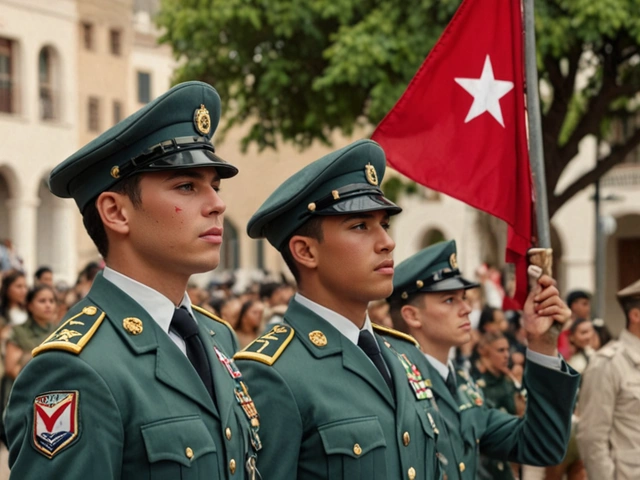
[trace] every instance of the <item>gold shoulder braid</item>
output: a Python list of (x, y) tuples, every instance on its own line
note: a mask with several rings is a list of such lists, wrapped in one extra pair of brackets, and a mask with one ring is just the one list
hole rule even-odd
[(194, 305), (192, 305), (192, 309), (214, 320), (219, 323), (223, 324), (233, 331), (233, 328), (228, 322), (205, 309), (201, 307)]
[(413, 344), (420, 349), (420, 346), (416, 339), (410, 335), (399, 331), (392, 328), (386, 327), (373, 323), (372, 324), (372, 328), (378, 333), (382, 335), (389, 335), (409, 342)]
[(286, 348), (293, 338), (294, 334), (294, 330), (290, 326), (282, 324), (277, 324), (271, 330), (254, 341), (241, 351), (235, 354), (234, 359), (246, 359), (258, 361), (267, 365), (273, 365)]
[(61, 350), (76, 354), (79, 354), (95, 333), (105, 317), (105, 313), (100, 311), (94, 306), (85, 306), (81, 312), (63, 322), (44, 342), (32, 351), (33, 358), (44, 351), (53, 350)]

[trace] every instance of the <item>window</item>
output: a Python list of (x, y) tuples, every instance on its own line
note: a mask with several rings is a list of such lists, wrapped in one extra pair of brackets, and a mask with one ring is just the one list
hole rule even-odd
[(94, 50), (94, 32), (93, 25), (87, 22), (83, 22), (81, 26), (82, 30), (82, 36), (84, 48), (87, 50)]
[(150, 102), (151, 98), (151, 85), (150, 87), (151, 79), (151, 74), (143, 72), (138, 72), (137, 76), (138, 90), (138, 102), (145, 104)]
[(15, 113), (15, 86), (14, 82), (15, 60), (15, 47), (13, 41), (5, 38), (0, 38), (0, 112)]
[(93, 132), (97, 132), (100, 130), (99, 111), (99, 99), (94, 97), (90, 97), (88, 104), (88, 130)]
[(121, 47), (122, 41), (121, 43), (122, 31), (115, 29), (110, 29), (110, 51), (112, 55), (121, 56)]
[(44, 120), (49, 120), (57, 118), (55, 90), (54, 89), (54, 81), (55, 55), (53, 50), (49, 47), (43, 47), (40, 52), (38, 61), (39, 83), (40, 118)]
[(114, 101), (113, 104), (113, 123), (116, 124), (122, 120), (122, 103), (119, 101)]

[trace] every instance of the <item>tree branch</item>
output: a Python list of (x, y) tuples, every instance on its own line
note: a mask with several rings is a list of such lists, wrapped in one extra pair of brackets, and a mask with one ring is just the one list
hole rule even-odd
[(600, 178), (615, 166), (623, 162), (627, 155), (640, 145), (640, 129), (636, 129), (634, 132), (624, 144), (620, 144), (614, 147), (608, 156), (600, 160), (595, 167), (578, 178), (559, 195), (555, 195), (550, 203), (549, 208), (550, 217), (567, 201), (577, 193)]

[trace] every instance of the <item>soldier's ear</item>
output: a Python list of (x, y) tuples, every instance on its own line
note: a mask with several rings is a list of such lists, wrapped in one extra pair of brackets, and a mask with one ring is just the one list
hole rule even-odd
[(301, 267), (308, 269), (315, 269), (318, 264), (318, 253), (316, 248), (318, 241), (310, 237), (299, 235), (293, 235), (289, 241), (289, 247), (293, 260)]
[(126, 235), (129, 231), (129, 222), (128, 213), (130, 201), (126, 202), (128, 198), (125, 194), (107, 191), (100, 194), (96, 201), (96, 208), (101, 218), (103, 224), (106, 230), (110, 230), (122, 235)]
[(407, 326), (412, 329), (420, 329), (421, 325), (421, 322), (418, 308), (412, 305), (408, 304), (402, 306), (400, 312)]

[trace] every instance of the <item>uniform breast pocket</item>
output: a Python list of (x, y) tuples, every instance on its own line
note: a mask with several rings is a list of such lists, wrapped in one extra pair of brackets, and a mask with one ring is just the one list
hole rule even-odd
[(202, 419), (196, 415), (182, 417), (170, 418), (142, 426), (141, 431), (148, 459), (151, 480), (198, 480), (216, 477), (218, 472), (218, 463), (215, 443)]
[(328, 478), (335, 479), (360, 480), (379, 480), (387, 478), (387, 467), (385, 457), (387, 444), (380, 424), (377, 417), (364, 417), (355, 419), (349, 419), (322, 425), (318, 429), (327, 458), (328, 464)]

